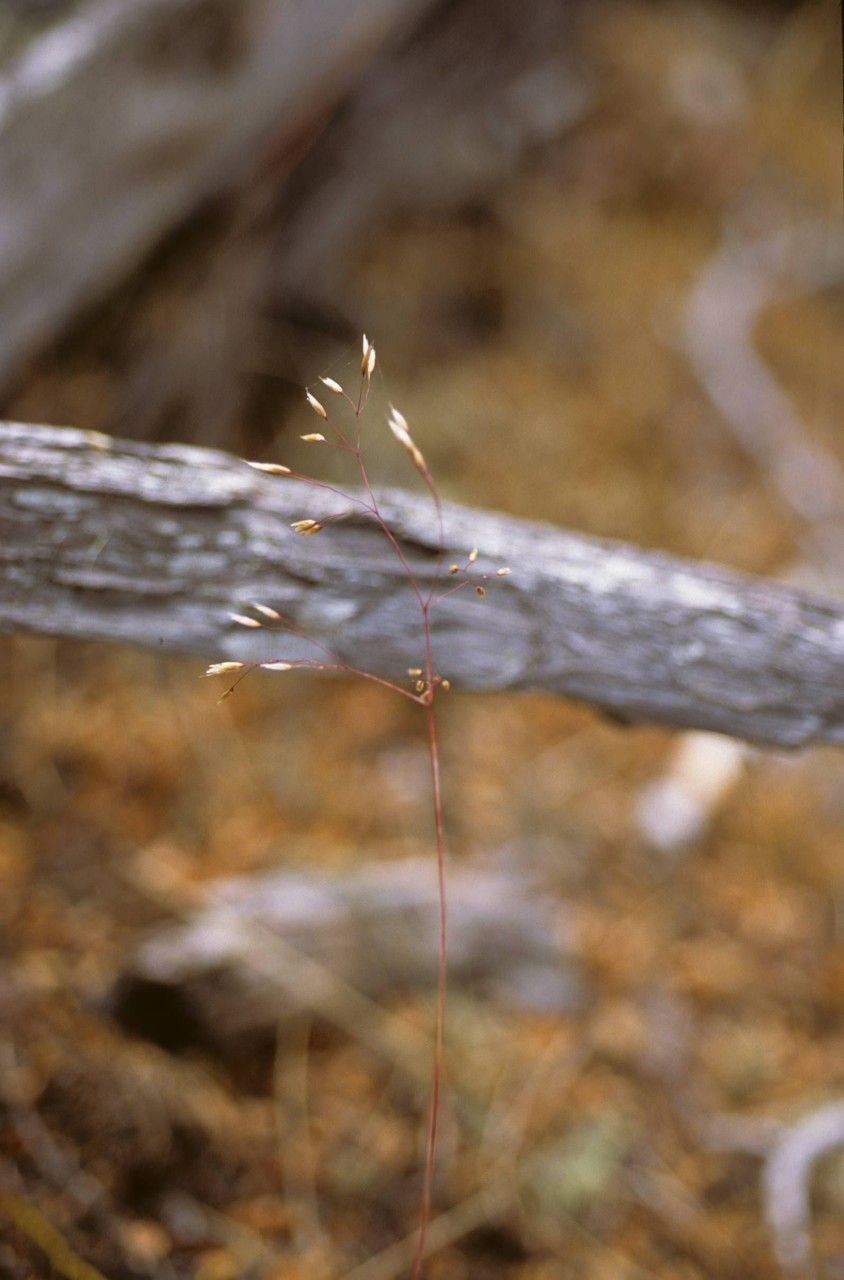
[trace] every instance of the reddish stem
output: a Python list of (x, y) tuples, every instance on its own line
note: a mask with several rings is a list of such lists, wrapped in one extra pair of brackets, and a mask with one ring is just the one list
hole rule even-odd
[[(442, 1079), (447, 976), (447, 909), (445, 863), (445, 842), (438, 743), (434, 703), (440, 679), (434, 672), (430, 620), (430, 609), (465, 582), (437, 595), (436, 589), (441, 576), (444, 547), (442, 506), (438, 490), (426, 466), (417, 467), (435, 504), (438, 530), (437, 571), (425, 596), (400, 543), (381, 513), (362, 454), (360, 440), (360, 419), (369, 395), (369, 378), (364, 371), (356, 404), (344, 390), (343, 396), (352, 409), (357, 425), (356, 443), (352, 444), (338, 426), (326, 415), (341, 443), (329, 446), (353, 454), (369, 501), (357, 499), (323, 482), (292, 472), (292, 476), (350, 499), (371, 514), (398, 559), (418, 604), (423, 632), (425, 691), (414, 694), (389, 681), (342, 663), (302, 660), (291, 663), (291, 667), (341, 671), (358, 675), (389, 688), (421, 704), (425, 708), (435, 822), (438, 895), (438, 961), (433, 1063), (418, 1235), (412, 1269), (412, 1280), (421, 1280), (428, 1226), (430, 1221)], [(284, 629), (295, 635), (304, 635), (282, 619)], [(251, 664), (228, 692), (232, 690), (249, 671), (263, 664)], [(311, 640), (324, 652), (332, 656), (325, 646)], [(320, 523), (331, 523), (331, 517)]]
[(412, 1271), (412, 1280), (420, 1280), (425, 1254), (426, 1233), (430, 1218), (442, 1076), (447, 967), (447, 909), (445, 871), (445, 845), (438, 744), (433, 698), (425, 705), (435, 818), (439, 913), (438, 968), (434, 1055), (422, 1195), (418, 1236)]

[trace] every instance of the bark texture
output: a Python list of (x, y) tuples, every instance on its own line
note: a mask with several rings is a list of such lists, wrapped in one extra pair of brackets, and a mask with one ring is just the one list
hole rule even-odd
[[(217, 659), (249, 661), (320, 656), (302, 639), (244, 630), (226, 617), (256, 600), (274, 607), (348, 663), (403, 680), (422, 655), (418, 614), (400, 565), (382, 533), (355, 503), (297, 481), (263, 476), (225, 453), (193, 447), (140, 445), (76, 430), (0, 423), (0, 630), (120, 641)], [(483, 600), (470, 587), (447, 598), (433, 615), (435, 652), (440, 672), (461, 689), (535, 689), (585, 700), (624, 720), (708, 729), (768, 745), (844, 744), (844, 605), (713, 566), (448, 504), (444, 510), (445, 562), (479, 548), (478, 572), (511, 565), (512, 577), (492, 581)], [(424, 590), (438, 573), (437, 526), (429, 499), (389, 490), (379, 500)], [(289, 522), (305, 516), (321, 519), (342, 514), (344, 519), (313, 538), (295, 535)]]

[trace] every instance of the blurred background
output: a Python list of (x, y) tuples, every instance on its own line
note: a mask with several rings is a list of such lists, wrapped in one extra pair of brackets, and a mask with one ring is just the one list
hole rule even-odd
[[(306, 429), (301, 386), (322, 373), (348, 379), (365, 330), (379, 347), (372, 467), (382, 482), (406, 483), (400, 452), (381, 447), (380, 408), (390, 398), (405, 412), (446, 497), (841, 592), (844, 539), (840, 7), (828, 2), (688, 0), (309, 0), (3, 0), (0, 10), (0, 412), (8, 419), (84, 427), (151, 441), (189, 441), (290, 462)], [(425, 747), (413, 709), (356, 682), (258, 677), (220, 707), (197, 662), (99, 645), (2, 636), (0, 650), (0, 1275), (122, 1277), (390, 1279), (404, 1274), (418, 1203), (436, 952), (432, 838)], [(443, 1127), (427, 1275), (451, 1279), (844, 1277), (844, 991), (841, 758), (832, 750), (779, 755), (708, 737), (617, 726), (549, 696), (454, 694), (440, 705), (453, 908)]]

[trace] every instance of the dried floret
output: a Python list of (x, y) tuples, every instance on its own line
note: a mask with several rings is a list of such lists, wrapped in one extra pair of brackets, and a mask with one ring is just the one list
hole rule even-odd
[(252, 461), (247, 461), (247, 465), (261, 472), (274, 475), (287, 475), (291, 474), (291, 469), (281, 464)]
[(323, 419), (328, 419), (328, 412), (322, 404), (310, 391), (306, 390), (305, 393), (307, 402), (317, 415)]

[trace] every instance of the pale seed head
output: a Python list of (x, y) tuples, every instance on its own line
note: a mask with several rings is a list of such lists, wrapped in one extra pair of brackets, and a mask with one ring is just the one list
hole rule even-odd
[(113, 445), (113, 441), (111, 437), (99, 431), (89, 429), (84, 432), (86, 442), (89, 446), (99, 451), (109, 451)]
[(317, 415), (323, 419), (327, 419), (328, 414), (325, 408), (322, 404), (310, 391), (306, 390), (305, 393), (307, 402)]
[(460, 567), (458, 563), (454, 563), (449, 565), (448, 572), (453, 575), (460, 572)]
[(248, 616), (233, 613), (229, 613), (228, 616), (230, 620), (238, 625), (249, 628), (260, 628), (263, 624), (258, 620)]
[(280, 661), (272, 661), (259, 664), (262, 669), (272, 671), (283, 671), (290, 670), (292, 666), (291, 663)]
[(402, 446), (409, 450), (412, 445), (412, 441), (406, 426), (401, 423), (392, 417), (388, 418), (388, 426), (394, 437)]
[(469, 563), (474, 563), (478, 560), (479, 552), (477, 548), (473, 548), (468, 555), (468, 559)]
[(370, 346), (369, 352), (367, 356), (365, 372), (367, 378), (371, 378), (373, 372), (374, 372), (376, 361), (376, 351), (374, 346)]
[(281, 464), (251, 461), (247, 461), (247, 465), (258, 471), (273, 475), (288, 475), (292, 472), (290, 468)]
[(291, 523), (291, 527), (296, 533), (308, 535), (317, 533), (322, 529), (322, 525), (318, 522), (312, 519), (303, 519)]
[(304, 442), (315, 443), (325, 442), (326, 438), (322, 433), (307, 433), (300, 436), (300, 437)]
[(251, 607), (266, 617), (275, 620), (280, 620), (281, 615), (274, 609), (266, 605), (252, 601)]
[(496, 576), (501, 577), (505, 577), (511, 575), (511, 569), (508, 567), (502, 567), (496, 570)]
[(414, 465), (420, 473), (427, 475), (427, 468), (424, 457), (411, 437), (406, 419), (395, 407), (391, 405), (388, 417), (388, 426), (395, 438), (409, 454)]
[(422, 675), (422, 668), (416, 667), (408, 668), (407, 673), (410, 677), (418, 677)]
[(226, 675), (241, 670), (245, 664), (234, 661), (224, 661), (209, 665), (204, 674), (208, 677), (219, 675)]
[(395, 431), (396, 428), (409, 434), (409, 429), (407, 421), (403, 414), (393, 405), (390, 405), (388, 418), (391, 428)]
[(448, 691), (451, 687), (449, 679), (443, 679), (441, 682), (441, 687), (444, 691)]
[(331, 391), (336, 394), (343, 394), (343, 387), (335, 380), (333, 378), (321, 376), (320, 381)]

